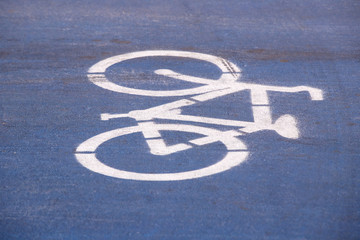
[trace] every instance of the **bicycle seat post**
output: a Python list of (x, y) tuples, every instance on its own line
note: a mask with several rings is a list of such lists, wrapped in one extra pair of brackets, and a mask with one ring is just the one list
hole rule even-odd
[(258, 88), (252, 88), (251, 91), (251, 98), (253, 115), (255, 124), (263, 125), (264, 127), (268, 126), (272, 124), (272, 120), (270, 107), (268, 97), (267, 91), (266, 89)]

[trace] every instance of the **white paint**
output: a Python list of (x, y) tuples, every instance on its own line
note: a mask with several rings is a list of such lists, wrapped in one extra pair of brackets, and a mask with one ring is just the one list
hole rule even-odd
[[(221, 140), (225, 140), (225, 141), (230, 139), (237, 140), (235, 137), (234, 139), (234, 137), (242, 135), (242, 133), (232, 130), (224, 132), (220, 132), (215, 135), (211, 135), (201, 138), (196, 139), (189, 141), (191, 143), (200, 146), (216, 142)], [(232, 144), (229, 145), (227, 149), (230, 150), (245, 151), (247, 148), (243, 142), (239, 141), (232, 141)]]
[[(114, 56), (101, 61), (92, 66), (88, 71), (88, 76), (89, 80), (98, 86), (111, 91), (130, 94), (148, 96), (155, 96), (159, 97), (172, 96), (180, 96), (197, 94), (212, 91), (218, 89), (214, 86), (214, 82), (223, 83), (228, 83), (236, 81), (241, 75), (241, 70), (234, 64), (222, 58), (206, 54), (182, 51), (160, 50), (153, 51), (143, 51), (135, 52)], [(163, 56), (188, 58), (206, 61), (215, 65), (223, 72), (219, 79), (215, 80), (200, 78), (179, 74), (167, 69), (159, 69), (154, 72), (158, 74), (183, 80), (207, 85), (195, 88), (180, 90), (158, 91), (129, 88), (118, 85), (108, 80), (104, 74), (107, 68), (115, 64), (128, 60), (147, 57), (160, 57)]]
[(186, 144), (178, 144), (170, 146), (166, 145), (165, 141), (161, 138), (161, 135), (156, 125), (152, 122), (141, 122), (139, 123), (138, 124), (140, 129), (150, 149), (150, 152), (155, 155), (167, 155), (185, 150), (186, 150), (192, 147), (191, 146)]
[[(267, 92), (272, 91), (292, 93), (305, 91), (309, 93), (311, 100), (323, 100), (323, 95), (320, 89), (305, 86), (289, 87), (273, 86), (239, 82), (241, 69), (234, 64), (222, 58), (206, 54), (181, 51), (158, 50), (136, 52), (115, 56), (101, 61), (92, 66), (88, 72), (88, 77), (91, 82), (105, 89), (117, 92), (131, 94), (156, 97), (194, 95), (188, 99), (182, 99), (143, 110), (135, 110), (125, 114), (115, 114), (105, 113), (101, 114), (101, 120), (107, 120), (118, 118), (129, 117), (139, 121), (138, 126), (118, 129), (99, 134), (83, 142), (77, 149), (76, 157), (81, 164), (91, 170), (108, 176), (126, 179), (150, 181), (171, 181), (197, 178), (207, 176), (225, 171), (245, 161), (248, 155), (246, 145), (236, 137), (244, 134), (264, 130), (273, 130), (283, 137), (293, 139), (299, 138), (300, 134), (295, 117), (287, 114), (273, 121)], [(141, 131), (151, 154), (163, 156), (190, 149), (193, 145), (202, 146), (219, 141), (223, 143), (229, 151), (225, 157), (215, 164), (204, 168), (191, 171), (176, 173), (162, 173), (156, 174), (129, 172), (112, 168), (103, 164), (96, 158), (95, 151), (101, 144), (116, 137), (129, 135)], [(111, 82), (105, 76), (106, 69), (113, 65), (127, 60), (146, 57), (158, 57), (161, 56), (189, 58), (210, 62), (219, 68), (223, 72), (219, 79), (209, 79), (180, 74), (168, 69), (157, 69), (155, 74), (204, 85), (196, 88), (179, 90), (161, 91), (127, 88)], [(254, 121), (252, 122), (187, 115), (181, 113), (180, 109), (244, 90), (250, 90), (252, 107)], [(160, 131), (174, 131), (198, 133), (205, 136), (190, 141), (169, 146), (162, 137)], [(172, 120), (183, 122), (195, 122), (216, 125), (237, 127), (240, 131), (233, 130), (224, 132), (209, 128), (199, 127), (194, 125), (174, 124), (154, 124), (155, 119)]]
[[(79, 163), (90, 170), (107, 176), (125, 179), (148, 181), (171, 181), (191, 179), (203, 177), (219, 173), (228, 170), (246, 160), (248, 153), (246, 150), (246, 146), (238, 139), (232, 136), (232, 134), (227, 134), (227, 137), (224, 137), (222, 132), (217, 130), (190, 125), (176, 124), (154, 124), (153, 127), (158, 131), (175, 131), (195, 133), (211, 138), (210, 142), (219, 141), (224, 144), (227, 150), (233, 150), (225, 155), (225, 157), (216, 163), (207, 167), (195, 170), (175, 173), (160, 173), (156, 174), (150, 173), (141, 173), (119, 170), (103, 164), (96, 156), (95, 152), (98, 147), (105, 142), (114, 138), (138, 132), (142, 132), (142, 128), (138, 126), (118, 129), (99, 134), (83, 142), (77, 149), (75, 154)], [(195, 140), (190, 141), (193, 142), (201, 142), (201, 140)], [(218, 138), (215, 136), (222, 136)]]
[(268, 105), (269, 103), (267, 92), (267, 90), (260, 87), (254, 86), (255, 87), (251, 88), (251, 100), (253, 105)]
[(254, 122), (261, 126), (269, 126), (273, 123), (272, 122), (270, 107), (268, 106), (256, 106), (256, 105), (252, 107), (253, 113)]

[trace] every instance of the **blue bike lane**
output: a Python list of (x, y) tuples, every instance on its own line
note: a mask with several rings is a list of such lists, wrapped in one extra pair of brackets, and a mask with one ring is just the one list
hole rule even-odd
[[(1, 157), (1, 182), (0, 235), (2, 239), (357, 239), (359, 235), (359, 156), (360, 152), (359, 71), (359, 5), (354, 1), (294, 1), (287, 3), (280, 1), (227, 1), (223, 3), (212, 1), (174, 1), (170, 3), (161, 1), (139, 2), (107, 1), (103, 3), (59, 1), (51, 3), (40, 1), (14, 1), (1, 3), (0, 65)], [(75, 156), (77, 147), (86, 140), (101, 133), (116, 129), (137, 126), (137, 122), (130, 117), (101, 121), (100, 113), (127, 113), (134, 110), (145, 109), (193, 96), (158, 97), (131, 95), (107, 90), (90, 82), (87, 76), (88, 69), (99, 61), (117, 55), (146, 50), (174, 50), (208, 54), (226, 59), (243, 70), (239, 82), (286, 87), (305, 86), (321, 89), (324, 95), (323, 101), (311, 101), (308, 93), (268, 92), (273, 121), (288, 113), (296, 118), (299, 131), (299, 139), (286, 139), (270, 129), (236, 137), (246, 145), (249, 155), (244, 162), (224, 172), (200, 178), (181, 181), (138, 181), (115, 178), (93, 172), (79, 164)], [(106, 164), (115, 168), (135, 172), (166, 173), (187, 171), (206, 167), (222, 159), (227, 151), (221, 143), (217, 142), (167, 156), (152, 156), (142, 134), (136, 133), (108, 141), (97, 149), (96, 156)], [(222, 74), (217, 67), (194, 59), (157, 57), (131, 60), (109, 67), (106, 77), (119, 85), (146, 90), (170, 90), (191, 88), (202, 85), (157, 75), (153, 72), (158, 69), (170, 69), (182, 74), (202, 78), (217, 79)], [(188, 115), (250, 122), (254, 121), (250, 91), (244, 90), (182, 108), (182, 113)], [(183, 143), (200, 136), (195, 133), (173, 132), (163, 131), (162, 135), (167, 144)], [(199, 123), (157, 120), (158, 124), (189, 124), (229, 132), (233, 127)]]

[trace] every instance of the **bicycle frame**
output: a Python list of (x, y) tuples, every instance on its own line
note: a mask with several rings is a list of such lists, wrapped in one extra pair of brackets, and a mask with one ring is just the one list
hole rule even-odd
[[(288, 92), (291, 93), (305, 91), (309, 93), (311, 100), (319, 101), (323, 99), (322, 91), (318, 89), (304, 86), (292, 87), (284, 87), (235, 82), (227, 83), (222, 82), (218, 83), (214, 82), (209, 91), (189, 98), (186, 98), (143, 110), (138, 110), (132, 111), (127, 114), (113, 114), (105, 113), (100, 115), (102, 120), (108, 120), (116, 118), (127, 117), (134, 118), (143, 129), (143, 134), (153, 154), (162, 155), (169, 154), (187, 149), (191, 146), (184, 144), (179, 144), (172, 146), (172, 148), (167, 147), (161, 137), (160, 133), (153, 128), (153, 120), (158, 119), (192, 122), (239, 127), (240, 132), (236, 134), (240, 135), (243, 133), (250, 133), (262, 130), (274, 130), (280, 135), (287, 138), (295, 139), (299, 137), (299, 132), (296, 123), (296, 119), (290, 115), (283, 115), (273, 123), (268, 96), (268, 91)], [(231, 120), (205, 117), (181, 114), (181, 108), (210, 100), (230, 94), (238, 92), (243, 90), (250, 90), (254, 122)], [(169, 70), (157, 70), (155, 73), (172, 77), (183, 80), (195, 82), (208, 82), (210, 79), (203, 79), (180, 74)], [(236, 136), (232, 131), (232, 136)]]

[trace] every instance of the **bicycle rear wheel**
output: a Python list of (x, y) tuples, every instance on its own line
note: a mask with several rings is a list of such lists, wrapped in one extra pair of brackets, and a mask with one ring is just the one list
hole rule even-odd
[(219, 173), (228, 170), (233, 167), (238, 165), (247, 159), (248, 153), (247, 149), (244, 143), (231, 135), (217, 139), (217, 137), (223, 135), (223, 132), (214, 129), (189, 125), (179, 124), (156, 124), (157, 131), (174, 131), (196, 133), (205, 136), (205, 137), (190, 141), (200, 146), (210, 143), (212, 138), (214, 138), (213, 142), (218, 141), (225, 145), (228, 152), (226, 154), (221, 160), (212, 165), (198, 169), (189, 171), (170, 173), (144, 173), (125, 171), (108, 166), (101, 162), (96, 156), (96, 149), (102, 144), (114, 138), (139, 132), (141, 132), (141, 128), (137, 126), (117, 129), (102, 133), (91, 138), (85, 141), (78, 146), (75, 154), (78, 161), (81, 165), (90, 170), (104, 175), (116, 178), (132, 180), (149, 181), (175, 181), (199, 178)]

